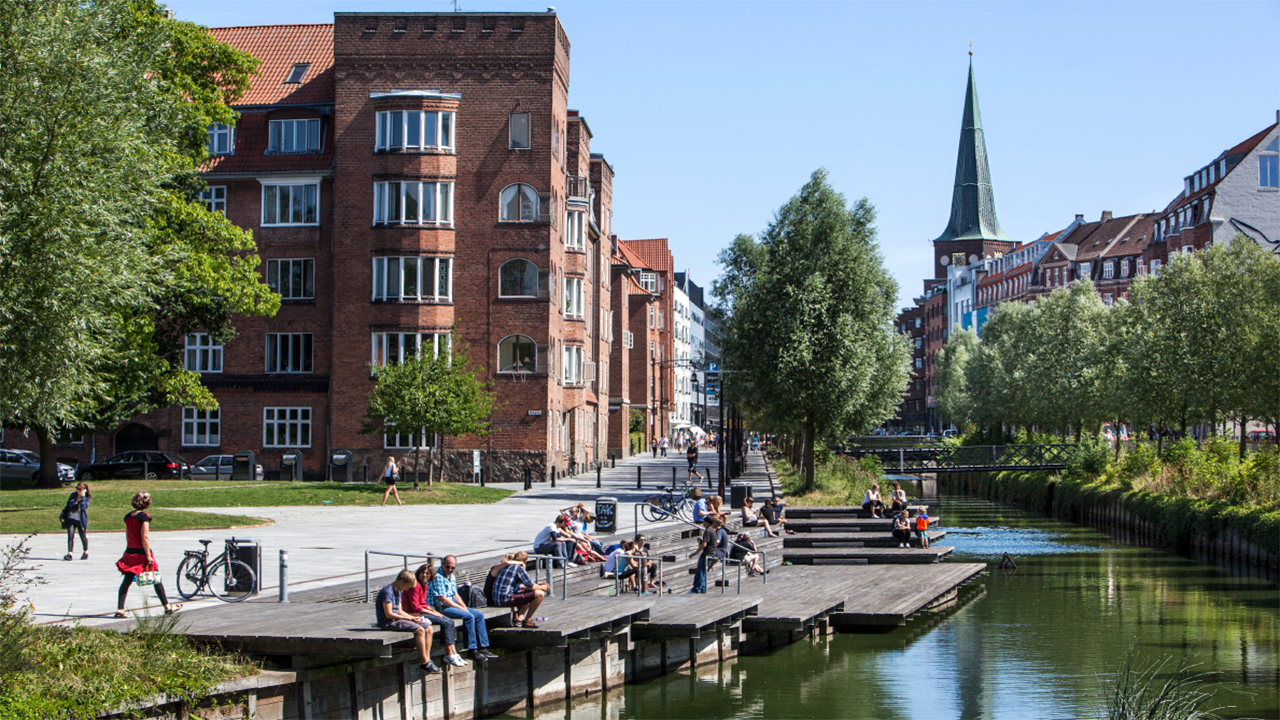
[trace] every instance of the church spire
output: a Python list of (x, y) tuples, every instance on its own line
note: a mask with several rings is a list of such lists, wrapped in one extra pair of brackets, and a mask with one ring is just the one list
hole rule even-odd
[(985, 144), (971, 56), (961, 133), (957, 159), (955, 180), (949, 224), (943, 233), (934, 242), (961, 240), (981, 240), (1010, 241), (1001, 229), (997, 218), (987, 159)]

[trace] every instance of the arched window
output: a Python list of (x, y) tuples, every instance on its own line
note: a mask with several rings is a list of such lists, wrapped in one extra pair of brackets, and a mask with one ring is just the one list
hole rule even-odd
[(539, 274), (536, 265), (531, 261), (521, 258), (515, 258), (504, 263), (500, 268), (499, 297), (537, 297)]
[(500, 221), (509, 222), (533, 222), (537, 220), (539, 212), (539, 197), (537, 192), (529, 185), (517, 183), (506, 187), (501, 193)]
[(498, 372), (506, 373), (537, 372), (537, 350), (536, 345), (532, 339), (523, 335), (511, 335), (500, 341), (498, 348)]

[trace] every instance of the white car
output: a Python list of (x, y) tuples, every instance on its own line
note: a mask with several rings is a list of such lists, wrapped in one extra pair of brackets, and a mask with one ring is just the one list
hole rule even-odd
[[(199, 479), (206, 480), (219, 478), (227, 480), (231, 480), (234, 455), (212, 455), (204, 458), (190, 467), (190, 476), (192, 480)], [(255, 479), (261, 481), (264, 476), (263, 466), (256, 463), (255, 472)]]

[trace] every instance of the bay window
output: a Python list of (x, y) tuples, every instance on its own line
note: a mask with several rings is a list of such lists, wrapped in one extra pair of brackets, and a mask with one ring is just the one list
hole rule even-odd
[(568, 318), (584, 318), (583, 285), (583, 281), (579, 278), (566, 278), (564, 282), (564, 291), (565, 313)]
[(584, 350), (583, 346), (565, 345), (563, 349), (563, 382), (568, 385), (574, 385), (583, 383), (583, 372)]
[(578, 211), (568, 211), (566, 215), (565, 238), (565, 243), (567, 248), (577, 250), (583, 250), (584, 246), (584, 221), (585, 213)]
[(451, 275), (452, 263), (451, 258), (435, 257), (402, 256), (398, 257), (373, 257), (373, 273), (374, 283), (372, 299), (376, 301), (414, 301), (443, 302), (451, 299), (452, 281)]
[(425, 224), (452, 225), (453, 182), (439, 182), (398, 181), (375, 183), (374, 225)]
[(297, 184), (263, 184), (263, 226), (285, 226), (318, 225), (319, 182)]
[(451, 346), (451, 340), (448, 333), (420, 333), (416, 332), (404, 333), (372, 333), (371, 363), (375, 366), (382, 366), (390, 364), (399, 364), (422, 353), (431, 352), (433, 359), (443, 353), (449, 354)]
[(376, 128), (375, 151), (382, 152), (449, 150), (454, 148), (454, 129), (455, 113), (442, 111), (406, 111), (397, 110), (376, 113)]

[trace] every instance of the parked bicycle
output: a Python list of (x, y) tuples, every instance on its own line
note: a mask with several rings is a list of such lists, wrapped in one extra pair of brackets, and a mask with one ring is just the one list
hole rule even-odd
[(662, 488), (663, 493), (646, 497), (641, 502), (641, 513), (647, 522), (657, 522), (670, 519), (674, 516), (689, 523), (692, 519), (695, 501), (682, 492), (678, 492), (679, 488)]
[(204, 547), (201, 551), (185, 551), (185, 556), (177, 570), (177, 589), (182, 598), (189, 600), (206, 588), (213, 596), (225, 602), (240, 602), (251, 596), (257, 588), (257, 576), (249, 565), (230, 556), (236, 550), (237, 544), (234, 538), (226, 542), (225, 552), (210, 560), (208, 547), (212, 540), (199, 540)]

